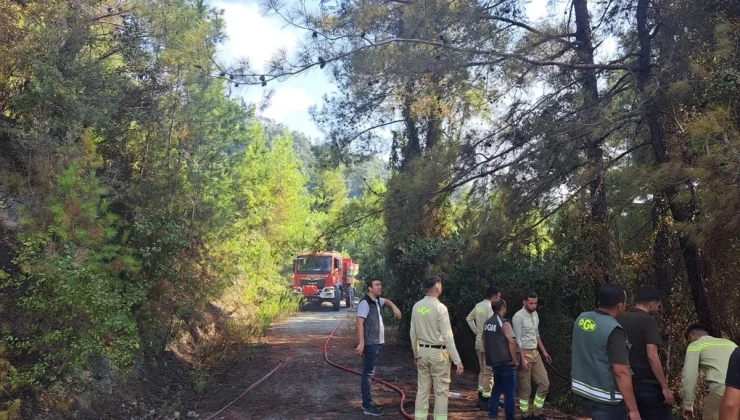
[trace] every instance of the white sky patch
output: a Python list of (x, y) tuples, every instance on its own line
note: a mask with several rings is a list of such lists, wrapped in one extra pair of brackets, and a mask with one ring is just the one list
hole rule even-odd
[(548, 0), (532, 0), (525, 8), (528, 20), (532, 21), (536, 21), (547, 16), (548, 12)]
[(264, 111), (263, 115), (274, 120), (283, 122), (289, 117), (295, 117), (295, 114), (303, 111), (307, 111), (310, 106), (317, 102), (302, 88), (291, 86), (277, 87), (271, 99), (269, 108)]
[(289, 52), (294, 49), (297, 44), (297, 34), (286, 28), (282, 28), (277, 21), (261, 16), (257, 4), (251, 3), (232, 3), (221, 1), (215, 1), (211, 5), (224, 10), (223, 18), (225, 22), (228, 38), (220, 49), (220, 56), (228, 62), (232, 62), (240, 58), (248, 58), (253, 66), (258, 69), (263, 69), (266, 62), (281, 48), (287, 48)]
[[(279, 49), (287, 49), (290, 56), (296, 49), (300, 38), (306, 34), (301, 31), (286, 26), (284, 21), (277, 17), (261, 16), (259, 5), (253, 0), (230, 1), (226, 0), (212, 0), (209, 5), (224, 10), (225, 32), (229, 38), (218, 48), (218, 60), (228, 66), (243, 58), (247, 58), (254, 69), (258, 71), (264, 71), (267, 63)], [(234, 89), (234, 93), (241, 96), (249, 103), (258, 103), (262, 101), (267, 89), (275, 90), (267, 108), (260, 114), (287, 126), (292, 130), (300, 131), (314, 139), (323, 139), (324, 135), (318, 129), (309, 114), (309, 107), (320, 102), (323, 95), (335, 89), (320, 71), (310, 71), (305, 74), (293, 77), (281, 82), (271, 82), (267, 88), (256, 86), (244, 86)]]

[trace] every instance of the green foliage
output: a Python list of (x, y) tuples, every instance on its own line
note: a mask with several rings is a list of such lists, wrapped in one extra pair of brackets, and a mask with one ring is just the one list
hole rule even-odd
[(136, 324), (130, 309), (145, 297), (145, 289), (130, 281), (140, 268), (140, 264), (133, 256), (133, 250), (117, 236), (119, 232), (118, 217), (109, 211), (108, 204), (104, 197), (106, 189), (91, 170), (73, 164), (59, 174), (55, 191), (48, 199), (51, 220), (48, 226), (22, 234), (20, 238), (22, 247), (15, 261), (22, 272), (5, 283), (5, 287), (22, 290), (18, 303), (27, 315), (22, 329), (4, 340), (11, 348), (39, 357), (40, 361), (35, 368), (22, 374), (23, 382), (37, 384), (44, 380), (55, 380), (63, 369), (77, 371), (85, 367), (90, 357), (97, 354), (107, 356), (117, 368), (129, 366), (139, 345)]

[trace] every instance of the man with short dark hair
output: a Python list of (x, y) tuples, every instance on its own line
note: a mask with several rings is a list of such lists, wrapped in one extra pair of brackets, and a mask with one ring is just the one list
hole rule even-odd
[(708, 391), (704, 396), (702, 420), (717, 420), (719, 416), (719, 411), (722, 397), (725, 390), (726, 374), (730, 357), (737, 346), (733, 341), (712, 337), (704, 326), (695, 324), (687, 328), (685, 336), (689, 344), (687, 348), (682, 375), (681, 391), (683, 403), (683, 414), (685, 419), (693, 416), (693, 408), (699, 369), (703, 371), (708, 387)]
[(660, 331), (657, 320), (652, 316), (661, 309), (662, 297), (659, 291), (652, 287), (641, 287), (637, 292), (635, 299), (635, 307), (622, 315), (617, 319), (625, 331), (631, 346), (629, 354), (629, 360), (633, 373), (633, 387), (636, 401), (641, 417), (645, 419), (668, 420), (673, 419), (672, 410), (674, 398), (667, 381), (658, 353), (658, 348), (662, 343)]
[(498, 419), (499, 401), (502, 395), (504, 396), (504, 408), (506, 420), (515, 420), (516, 369), (519, 363), (514, 332), (510, 322), (505, 317), (507, 309), (505, 300), (501, 299), (491, 304), (494, 314), (484, 325), (483, 342), (486, 364), (492, 368), (494, 375), (494, 385), (490, 400), (489, 419)]
[(616, 319), (626, 310), (626, 292), (620, 284), (604, 284), (598, 290), (598, 309), (580, 314), (574, 323), (572, 336), (571, 391), (583, 398), (586, 408), (593, 420), (623, 420), (629, 416), (629, 420), (641, 420), (636, 404), (629, 365), (629, 344), (623, 328)]
[(491, 394), (493, 383), (493, 371), (486, 365), (485, 358), (485, 353), (483, 349), (482, 341), (483, 327), (486, 321), (493, 316), (492, 303), (500, 300), (501, 292), (496, 286), (489, 286), (486, 290), (485, 299), (475, 305), (473, 309), (466, 318), (467, 323), (476, 336), (475, 343), (475, 348), (478, 358), (480, 369), (478, 377), (478, 396), (477, 405), (479, 409), (487, 411), (489, 409), (488, 404)]
[(447, 307), (439, 301), (443, 289), (441, 279), (435, 276), (425, 278), (424, 283), (428, 295), (415, 304), (412, 311), (410, 335), (414, 358), (418, 373), (418, 385), (415, 406), (415, 419), (420, 420), (426, 420), (428, 415), (429, 401), (429, 395), (433, 386), (435, 399), (434, 408), (434, 420), (447, 420), (450, 377), (450, 360), (457, 366), (456, 373), (460, 376), (464, 370), (461, 360), (456, 348), (449, 318)]
[[(516, 313), (512, 319), (512, 325), (520, 351), (521, 363), (517, 372), (517, 380), (519, 396), (519, 405), (523, 419), (538, 420), (543, 420), (542, 412), (550, 383), (544, 361), (552, 364), (552, 360), (543, 343), (539, 331), (539, 317), (537, 312), (538, 296), (535, 292), (529, 291), (523, 301), (523, 308)], [(536, 387), (536, 393), (534, 398), (532, 410), (530, 411), (530, 401), (533, 381)]]
[(720, 420), (736, 420), (740, 419), (740, 348), (736, 348), (733, 352), (729, 360), (725, 383), (726, 387), (721, 404), (720, 411)]
[(401, 312), (392, 301), (379, 297), (382, 293), (382, 281), (376, 278), (371, 278), (366, 283), (368, 291), (366, 295), (358, 304), (356, 315), (356, 328), (357, 338), (359, 343), (355, 349), (357, 355), (363, 356), (363, 367), (361, 379), (361, 390), (363, 402), (361, 408), (365, 415), (382, 416), (383, 412), (374, 402), (372, 395), (372, 382), (380, 350), (384, 342), (384, 327), (381, 312), (381, 308), (390, 306), (396, 319), (401, 319)]

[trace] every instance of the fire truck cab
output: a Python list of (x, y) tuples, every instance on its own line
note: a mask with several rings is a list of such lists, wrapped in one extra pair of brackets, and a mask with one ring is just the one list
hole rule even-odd
[(353, 263), (351, 258), (344, 258), (341, 253), (334, 251), (328, 252), (315, 252), (298, 254), (294, 260), (293, 269), (293, 288), (294, 294), (303, 297), (307, 303), (316, 303), (331, 302), (335, 311), (339, 311), (342, 300), (346, 300), (348, 308), (352, 305), (354, 286), (354, 277), (357, 273), (358, 265)]

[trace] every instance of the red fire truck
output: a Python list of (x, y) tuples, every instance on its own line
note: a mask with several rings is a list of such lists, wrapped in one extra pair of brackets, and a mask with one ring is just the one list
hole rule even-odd
[(331, 302), (335, 311), (340, 309), (341, 301), (345, 299), (347, 308), (352, 306), (355, 291), (354, 284), (359, 266), (349, 258), (344, 258), (339, 252), (331, 251), (329, 252), (314, 252), (298, 254), (294, 260), (293, 271), (293, 278), (294, 294), (303, 297), (307, 303), (316, 303)]

